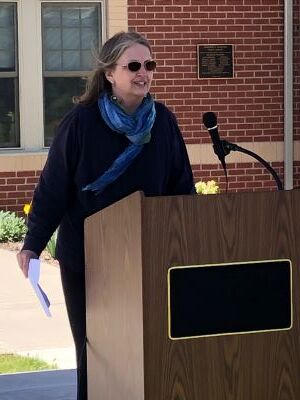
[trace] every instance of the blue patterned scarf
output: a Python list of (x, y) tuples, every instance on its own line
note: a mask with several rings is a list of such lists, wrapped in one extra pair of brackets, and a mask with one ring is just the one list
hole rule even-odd
[(123, 174), (128, 167), (142, 150), (144, 145), (150, 141), (151, 137), (151, 130), (155, 120), (156, 114), (154, 102), (149, 93), (137, 109), (134, 114), (130, 115), (123, 110), (117, 102), (113, 101), (108, 94), (103, 94), (98, 100), (98, 104), (101, 115), (107, 125), (114, 131), (127, 137), (130, 142), (128, 146), (114, 161), (108, 170), (106, 171), (93, 182), (84, 187), (83, 191), (89, 190), (95, 192), (96, 195), (102, 193), (105, 188)]

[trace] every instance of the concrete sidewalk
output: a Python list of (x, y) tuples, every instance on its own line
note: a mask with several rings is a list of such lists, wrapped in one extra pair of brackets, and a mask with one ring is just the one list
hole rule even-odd
[(0, 249), (0, 353), (5, 353), (10, 352), (24, 354), (35, 355), (48, 362), (55, 362), (59, 368), (75, 368), (76, 364), (75, 359), (75, 352), (71, 333), (68, 321), (61, 285), (60, 274), (58, 266), (42, 263), (41, 266), (40, 285), (47, 294), (51, 303), (50, 310), (52, 314), (51, 318), (47, 317), (42, 308), (28, 279), (24, 277), (17, 264), (15, 253), (5, 250)]
[(76, 400), (76, 374), (75, 370), (55, 370), (53, 371), (36, 372), (4, 375), (0, 375), (0, 399), (3, 400)]

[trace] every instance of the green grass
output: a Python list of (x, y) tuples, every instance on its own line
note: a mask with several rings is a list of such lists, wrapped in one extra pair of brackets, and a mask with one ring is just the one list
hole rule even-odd
[(7, 373), (34, 371), (54, 369), (58, 368), (56, 364), (50, 364), (40, 359), (27, 356), (21, 356), (14, 354), (0, 354), (0, 374)]

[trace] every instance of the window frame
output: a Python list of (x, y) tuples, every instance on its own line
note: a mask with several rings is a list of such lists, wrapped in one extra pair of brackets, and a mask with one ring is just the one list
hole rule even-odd
[[(31, 155), (30, 162), (39, 164), (41, 169), (45, 161), (39, 161), (42, 155), (42, 160), (49, 150), (49, 146), (44, 146), (44, 122), (43, 103), (44, 99), (43, 92), (43, 71), (42, 48), (42, 30), (41, 9), (43, 3), (63, 3), (100, 4), (101, 12), (101, 19), (99, 22), (99, 28), (102, 35), (102, 40), (101, 45), (105, 42), (107, 35), (115, 29), (120, 30), (126, 30), (126, 25), (123, 27), (117, 16), (112, 12), (108, 19), (108, 9), (111, 10), (112, 6), (107, 0), (14, 0), (10, 1), (4, 0), (0, 0), (0, 3), (11, 3), (16, 4), (16, 12), (18, 24), (17, 29), (18, 90), (18, 111), (19, 140), (20, 144), (18, 147), (0, 147), (0, 156), (20, 155), (24, 154), (24, 156)], [(15, 165), (23, 165), (22, 156), (15, 160)], [(124, 2), (122, 6), (125, 10), (125, 1), (121, 0)]]
[[(103, 43), (103, 34), (104, 36), (103, 27), (103, 1), (89, 1), (91, 0), (83, 1), (55, 1), (43, 0), (41, 4), (41, 14), (42, 10), (44, 4), (58, 5), (58, 6), (62, 4), (67, 7), (68, 4), (74, 5), (79, 4), (86, 4), (87, 6), (95, 4), (99, 4), (100, 5), (99, 9), (98, 18), (99, 23), (100, 21), (99, 29), (98, 44)], [(67, 71), (44, 71), (44, 59), (45, 55), (44, 48), (42, 48), (42, 59), (43, 73), (43, 77), (74, 77), (85, 76), (90, 73), (90, 70), (81, 70), (75, 71), (77, 70)], [(41, 32), (42, 42), (43, 44), (44, 37), (43, 33), (42, 16), (41, 19)]]
[(75, 77), (73, 78), (87, 77), (92, 69), (90, 70), (54, 71), (45, 71), (45, 46), (42, 45), (46, 42), (45, 41), (43, 19), (43, 7), (48, 6), (54, 6), (67, 7), (79, 5), (84, 7), (85, 6), (89, 6), (98, 5), (98, 46), (104, 43), (104, 1), (99, 0), (97, 1), (90, 0), (82, 1), (83, 0), (78, 1), (70, 0), (69, 1), (45, 0), (41, 1), (40, 14), (41, 41), (42, 47), (42, 78), (43, 96), (42, 100), (43, 108), (43, 148), (47, 149), (49, 147), (46, 143), (47, 138), (45, 128), (45, 78), (68, 78)]

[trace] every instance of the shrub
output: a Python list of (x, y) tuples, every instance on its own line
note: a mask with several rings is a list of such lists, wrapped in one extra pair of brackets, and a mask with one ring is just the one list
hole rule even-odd
[(5, 353), (0, 355), (0, 374), (9, 374), (18, 372), (22, 372), (35, 371), (53, 369), (57, 369), (57, 365), (54, 363), (49, 363), (40, 359), (36, 357), (23, 356), (15, 354), (9, 354)]
[(6, 211), (0, 210), (0, 242), (4, 242), (11, 241), (13, 242), (22, 241), (24, 237), (27, 230), (26, 224), (24, 218), (18, 216), (13, 212)]

